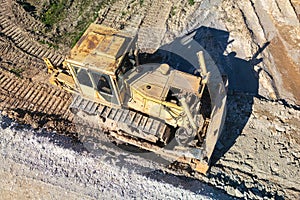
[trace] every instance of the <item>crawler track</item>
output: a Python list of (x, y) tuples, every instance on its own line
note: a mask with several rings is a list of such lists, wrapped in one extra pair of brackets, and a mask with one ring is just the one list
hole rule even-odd
[[(7, 114), (13, 118), (17, 118), (35, 126), (36, 122), (56, 120), (67, 121), (76, 124), (85, 124), (79, 119), (75, 119), (73, 114), (69, 110), (72, 99), (70, 94), (60, 89), (47, 85), (48, 80), (35, 79), (31, 79), (32, 76), (24, 76), (21, 79), (19, 74), (11, 70), (24, 70), (28, 74), (35, 74), (45, 76), (44, 72), (46, 68), (42, 58), (46, 57), (51, 61), (53, 65), (58, 66), (62, 64), (64, 57), (52, 48), (38, 41), (47, 40), (44, 36), (39, 35), (39, 30), (43, 29), (44, 25), (33, 17), (20, 6), (15, 0), (0, 0), (1, 5), (0, 12), (0, 48), (1, 52), (0, 57), (0, 110)], [(111, 6), (100, 10), (102, 17), (98, 18), (97, 23), (130, 32), (135, 35), (139, 27), (146, 30), (152, 27), (159, 30), (164, 26), (169, 14), (172, 5), (168, 2), (146, 0), (141, 3), (137, 0), (133, 1), (125, 0), (127, 1), (117, 1)], [(157, 47), (160, 43), (164, 32), (160, 32), (159, 35), (147, 43), (143, 43), (145, 38), (150, 36), (144, 32), (140, 32), (139, 39), (141, 46), (146, 46), (150, 43), (154, 43), (152, 50)], [(87, 125), (92, 129), (99, 129), (98, 126)], [(31, 116), (28, 121), (27, 116)], [(43, 123), (37, 125), (41, 127)]]
[[(236, 124), (242, 124), (252, 111), (240, 105), (248, 105), (252, 108), (252, 101), (241, 101), (242, 98), (234, 96), (237, 100), (229, 103), (229, 114), (233, 115), (227, 123), (229, 128), (225, 130), (225, 140), (232, 139), (236, 145), (212, 168), (209, 177), (205, 177), (190, 170), (189, 166), (176, 164), (170, 166), (170, 170), (162, 169), (171, 173), (189, 176), (196, 178), (236, 195), (242, 192), (245, 198), (253, 199), (268, 198), (279, 198), (299, 199), (299, 190), (297, 176), (299, 147), (293, 141), (286, 139), (290, 130), (285, 126), (290, 121), (282, 121), (281, 119), (289, 119), (285, 116), (293, 115), (294, 111), (284, 112), (288, 109), (285, 105), (275, 106), (273, 101), (260, 106), (268, 109), (257, 109), (244, 128)], [(80, 119), (68, 110), (72, 100), (71, 94), (47, 84), (48, 80), (36, 80), (25, 77), (20, 78), (8, 71), (14, 68), (26, 69), (27, 73), (46, 74), (40, 70), (47, 70), (41, 58), (48, 57), (54, 65), (60, 65), (64, 57), (58, 52), (39, 42), (47, 38), (37, 31), (43, 28), (43, 24), (32, 17), (14, 0), (0, 0), (0, 109), (2, 113), (35, 126), (36, 122), (38, 127), (53, 127), (55, 131), (59, 129), (58, 124), (72, 131), (71, 126), (75, 124), (76, 132), (88, 133), (95, 137), (101, 131), (99, 126), (90, 121)], [(154, 50), (161, 42), (164, 32), (165, 23), (170, 14), (170, 8), (174, 2), (174, 7), (182, 8), (182, 2), (171, 1), (173, 3), (156, 0), (144, 0), (141, 6), (138, 0), (116, 0), (114, 4), (101, 10), (97, 23), (135, 33), (134, 31), (140, 29), (138, 42), (140, 47), (145, 51)], [(179, 8), (169, 24), (176, 25), (180, 28), (184, 20), (188, 21), (192, 20), (184, 13), (196, 8), (185, 7), (182, 12)], [(235, 29), (240, 30), (238, 26), (232, 26), (229, 13), (231, 9), (227, 10), (227, 6), (218, 6), (224, 9), (227, 23)], [(273, 112), (279, 108), (278, 113), (270, 118), (265, 119), (265, 113), (269, 110)], [(292, 128), (291, 137), (296, 137), (298, 128)], [(197, 11), (194, 19), (207, 16)], [(274, 128), (282, 128), (287, 131), (281, 133)], [(150, 34), (155, 33), (156, 29), (159, 33), (154, 37)], [(254, 157), (248, 152), (257, 152)], [(245, 3), (244, 14), (248, 8)], [(234, 20), (238, 16), (233, 12)], [(248, 18), (246, 14), (242, 19), (246, 20)], [(241, 114), (236, 114), (237, 110), (241, 110)], [(280, 120), (273, 120), (278, 116)], [(274, 165), (278, 161), (279, 167)], [(272, 159), (267, 159), (270, 154)], [(236, 140), (235, 135), (240, 136)], [(279, 151), (280, 157), (276, 155)], [(65, 127), (63, 123), (68, 123)], [(263, 122), (262, 126), (259, 121)]]

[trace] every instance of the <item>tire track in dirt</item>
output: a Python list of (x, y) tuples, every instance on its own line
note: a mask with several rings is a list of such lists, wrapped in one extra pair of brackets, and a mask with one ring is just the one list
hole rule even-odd
[[(64, 61), (64, 57), (56, 52), (54, 50), (39, 43), (31, 36), (31, 34), (23, 30), (20, 26), (15, 23), (17, 16), (14, 15), (12, 6), (13, 2), (8, 0), (2, 0), (2, 4), (0, 11), (0, 32), (7, 38), (12, 42), (22, 51), (37, 58), (41, 59), (45, 57), (49, 58), (54, 65), (59, 66)], [(14, 6), (18, 6), (15, 3)], [(31, 25), (35, 27), (35, 24)], [(27, 25), (29, 24), (27, 21)]]

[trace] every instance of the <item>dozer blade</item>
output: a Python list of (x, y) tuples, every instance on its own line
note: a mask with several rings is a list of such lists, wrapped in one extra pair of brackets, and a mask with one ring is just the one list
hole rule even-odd
[[(227, 84), (227, 80), (224, 81), (220, 72), (216, 65), (210, 65), (206, 67), (205, 72), (209, 73), (209, 77), (206, 84), (209, 91), (211, 102), (211, 107), (212, 111), (211, 114), (210, 123), (208, 127), (204, 144), (203, 145), (209, 165), (211, 160), (210, 160), (214, 150), (217, 142), (221, 134), (223, 126), (225, 121), (226, 113), (226, 103), (227, 95), (226, 91)], [(199, 63), (203, 63), (204, 58), (202, 53), (198, 54)]]

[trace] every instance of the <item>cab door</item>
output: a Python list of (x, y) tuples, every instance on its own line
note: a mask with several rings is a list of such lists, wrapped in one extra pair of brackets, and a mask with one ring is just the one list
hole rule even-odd
[(92, 81), (90, 77), (87, 69), (77, 67), (73, 67), (75, 68), (76, 77), (78, 81), (79, 86), (82, 92), (82, 95), (90, 99), (94, 99), (95, 97), (95, 90), (94, 90)]
[(79, 86), (83, 96), (91, 100), (104, 103), (105, 104), (113, 104), (120, 105), (115, 86), (113, 85), (113, 81), (110, 76), (107, 75), (99, 72), (88, 69), (83, 68), (74, 66), (74, 69)]

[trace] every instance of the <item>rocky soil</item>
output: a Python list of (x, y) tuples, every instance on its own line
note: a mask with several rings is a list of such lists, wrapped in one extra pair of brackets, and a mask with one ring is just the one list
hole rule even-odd
[[(5, 195), (5, 199), (16, 198), (24, 195), (28, 198), (60, 198), (61, 196), (78, 199), (107, 197), (124, 198), (140, 197), (149, 198), (170, 198), (191, 199), (196, 198), (221, 199), (235, 197), (250, 199), (298, 199), (300, 194), (299, 182), (298, 177), (300, 164), (299, 160), (300, 146), (299, 124), (300, 108), (278, 102), (254, 98), (242, 95), (238, 96), (229, 96), (228, 109), (228, 115), (223, 136), (218, 144), (214, 157), (216, 162), (207, 176), (196, 174), (192, 175), (199, 179), (189, 178), (191, 174), (176, 172), (170, 173), (165, 167), (143, 157), (117, 148), (106, 147), (92, 151), (87, 145), (70, 138), (41, 130), (35, 131), (28, 127), (14, 122), (2, 116), (0, 133), (1, 139), (0, 157), (1, 161), (0, 174), (6, 179), (1, 179), (1, 193)], [(185, 174), (189, 177), (181, 177)]]
[(93, 154), (87, 152), (82, 144), (75, 141), (67, 137), (60, 136), (54, 133), (50, 133), (43, 131), (34, 131), (28, 127), (19, 125), (6, 118), (2, 118), (0, 124), (0, 135), (1, 139), (0, 146), (0, 174), (1, 178), (0, 185), (1, 199), (60, 199), (64, 198), (73, 199), (101, 199), (105, 198), (122, 199), (136, 198), (155, 199), (177, 198), (184, 199), (200, 199), (231, 198), (223, 192), (196, 180), (188, 179), (167, 174), (155, 169), (151, 163), (138, 157), (115, 151), (115, 153), (101, 150), (101, 153)]
[[(223, 155), (212, 169), (212, 176), (222, 177), (228, 179), (227, 184), (232, 185), (237, 184), (239, 189), (243, 192), (243, 188), (250, 188), (249, 194), (248, 198), (259, 198), (254, 195), (258, 190), (261, 197), (265, 197), (293, 199), (298, 199), (300, 196), (298, 175), (300, 174), (299, 168), (300, 136), (299, 138), (300, 122), (299, 124), (300, 112), (299, 107), (294, 107), (281, 102), (274, 102), (267, 100), (254, 98), (243, 96), (236, 96), (233, 98), (229, 95), (228, 108), (228, 114), (224, 133), (219, 143), (219, 147), (215, 155)], [(227, 192), (235, 194), (239, 194), (239, 192), (225, 188), (229, 186), (221, 182)]]
[[(58, 134), (40, 129), (34, 130), (29, 126), (21, 125), (3, 116), (0, 123), (0, 191), (4, 199), (26, 198), (31, 199), (59, 199), (63, 198), (80, 199), (96, 199), (108, 197), (121, 198), (130, 198), (139, 197), (151, 199), (179, 198), (184, 199), (228, 199), (234, 197), (248, 199), (300, 199), (300, 184), (298, 179), (300, 172), (300, 96), (298, 88), (300, 84), (300, 45), (300, 3), (296, 0), (246, 0), (237, 2), (232, 0), (201, 0), (191, 5), (185, 0), (173, 0), (168, 2), (170, 13), (165, 26), (159, 27), (165, 32), (161, 45), (166, 45), (178, 37), (184, 41), (186, 34), (192, 35), (194, 40), (204, 48), (222, 72), (227, 74), (229, 81), (228, 111), (223, 135), (218, 143), (214, 157), (214, 164), (207, 176), (183, 172), (184, 176), (179, 172), (175, 173), (152, 161), (144, 159), (140, 156), (109, 147), (92, 151), (84, 143)], [(70, 1), (66, 18), (58, 22), (46, 31), (45, 25), (40, 22), (43, 9), (49, 7), (49, 1), (25, 1), (36, 7), (36, 11), (21, 11), (23, 19), (32, 18), (41, 30), (30, 33), (38, 40), (44, 40), (64, 51), (68, 50), (73, 41), (68, 39), (68, 35), (75, 39), (78, 32), (78, 24), (85, 28), (91, 16), (87, 14), (102, 5), (102, 1), (95, 1), (97, 6), (89, 2), (81, 6), (80, 1)], [(134, 9), (134, 5), (141, 9), (140, 15), (145, 16), (152, 1), (145, 0), (143, 5), (136, 1), (116, 1), (126, 10), (121, 10), (118, 18), (127, 21), (138, 19), (138, 9)], [(26, 20), (19, 22), (24, 29), (30, 29)], [(99, 19), (110, 6), (105, 6), (99, 12)], [(82, 15), (79, 8), (85, 8)]]

